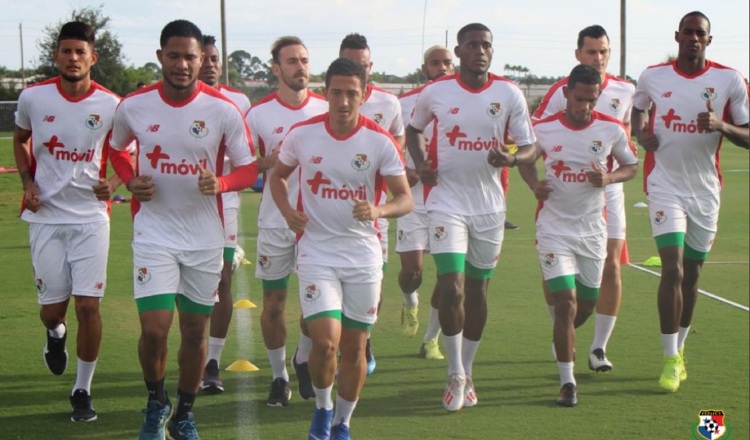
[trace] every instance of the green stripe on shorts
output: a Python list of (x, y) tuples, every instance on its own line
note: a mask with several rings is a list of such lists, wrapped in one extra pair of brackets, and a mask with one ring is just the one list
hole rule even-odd
[(237, 248), (229, 247), (224, 247), (223, 252), (223, 261), (228, 262), (233, 262), (234, 257), (236, 249)]
[(342, 327), (347, 329), (351, 329), (370, 330), (372, 329), (374, 325), (360, 322), (347, 317), (342, 315)]
[(137, 298), (136, 302), (138, 313), (142, 313), (154, 310), (161, 310), (174, 311), (175, 307), (175, 301), (176, 293), (167, 293), (147, 297)]
[(438, 277), (449, 273), (463, 273), (465, 270), (465, 261), (466, 255), (459, 253), (442, 253), (438, 254), (433, 254), (433, 256), (436, 266)]
[(289, 285), (290, 281), (290, 275), (288, 275), (282, 279), (274, 280), (262, 280), (262, 286), (264, 291), (281, 290), (288, 290)]
[(589, 287), (581, 284), (577, 279), (575, 283), (576, 285), (576, 295), (577, 299), (588, 300), (597, 300), (599, 296), (599, 288)]
[(322, 318), (332, 318), (341, 321), (342, 319), (342, 314), (341, 310), (331, 310), (329, 311), (321, 312), (310, 316), (304, 319), (309, 322), (309, 321)]
[(491, 278), (495, 268), (486, 269), (482, 269), (478, 268), (467, 262), (466, 261), (465, 267), (466, 277), (471, 278), (477, 280), (487, 280)]
[(197, 303), (191, 300), (182, 294), (177, 294), (177, 302), (178, 310), (181, 312), (196, 314), (211, 314), (214, 306), (208, 306)]
[(554, 293), (566, 290), (574, 290), (576, 287), (575, 275), (567, 275), (545, 280), (551, 293)]
[(692, 248), (688, 245), (685, 245), (683, 257), (686, 259), (697, 261), (705, 261), (709, 253), (708, 251), (699, 251)]
[(673, 232), (660, 235), (654, 237), (657, 245), (657, 249), (660, 250), (669, 247), (684, 247), (684, 241), (685, 233), (681, 232)]

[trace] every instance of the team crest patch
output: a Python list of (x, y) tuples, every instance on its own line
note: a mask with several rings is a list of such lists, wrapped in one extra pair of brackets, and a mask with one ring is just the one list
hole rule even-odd
[(258, 258), (258, 262), (259, 266), (263, 269), (267, 269), (271, 267), (271, 262), (269, 257), (265, 255), (260, 255)]
[(600, 155), (604, 148), (602, 141), (596, 140), (592, 141), (591, 145), (589, 147), (590, 152), (595, 155)]
[(373, 116), (373, 120), (379, 125), (383, 125), (384, 121), (385, 121), (384, 117), (382, 113), (375, 113)]
[(147, 267), (142, 267), (137, 269), (136, 280), (136, 282), (140, 285), (144, 285), (150, 281), (151, 277), (151, 275)]
[(619, 110), (621, 107), (621, 103), (620, 99), (616, 98), (614, 98), (610, 101), (609, 108), (613, 111), (619, 111)]
[(36, 288), (39, 295), (42, 295), (46, 293), (47, 289), (47, 287), (43, 280), (44, 279), (38, 278), (36, 280)]
[(102, 125), (101, 116), (96, 114), (90, 114), (86, 120), (85, 123), (86, 127), (91, 130), (96, 130), (102, 127)]
[(693, 439), (700, 440), (706, 439), (710, 440), (723, 439), (721, 438), (728, 439), (731, 434), (731, 427), (725, 423), (725, 416), (723, 410), (701, 410), (698, 416), (699, 422), (694, 425), (693, 434)]
[(714, 100), (716, 97), (715, 87), (706, 87), (703, 91), (701, 95), (702, 99), (707, 100)]
[(657, 226), (661, 225), (667, 221), (667, 216), (665, 212), (661, 210), (660, 210), (655, 213), (654, 220), (653, 218), (654, 222)]
[(397, 235), (397, 240), (399, 241), (403, 241), (407, 238), (407, 234), (402, 230), (398, 230)]
[(543, 256), (543, 262), (544, 266), (549, 267), (553, 267), (557, 264), (558, 260), (557, 256), (553, 253), (548, 253)]
[(352, 167), (356, 170), (360, 171), (364, 171), (370, 167), (370, 163), (366, 154), (362, 153), (357, 153), (354, 157), (351, 162)]
[(309, 302), (312, 302), (316, 300), (320, 296), (320, 292), (317, 287), (316, 285), (312, 284), (308, 285), (305, 289), (304, 295), (304, 299)]
[(492, 118), (498, 118), (501, 116), (502, 112), (502, 107), (500, 103), (498, 102), (491, 102), (487, 110), (487, 115), (491, 117)]
[(437, 226), (438, 227), (435, 227), (434, 235), (433, 233), (435, 239), (439, 241), (444, 240), (447, 236), (447, 231), (444, 226)]
[(209, 131), (205, 121), (199, 120), (195, 120), (190, 127), (189, 131), (192, 136), (196, 138), (200, 139), (208, 135)]

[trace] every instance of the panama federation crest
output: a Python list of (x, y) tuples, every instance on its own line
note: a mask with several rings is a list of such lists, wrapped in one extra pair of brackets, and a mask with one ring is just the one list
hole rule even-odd
[(700, 410), (698, 417), (699, 421), (694, 425), (693, 434), (693, 438), (697, 440), (705, 440), (728, 439), (731, 434), (731, 428), (725, 421), (725, 413), (721, 410)]
[(604, 142), (597, 140), (593, 140), (595, 141), (592, 141), (589, 147), (590, 152), (595, 155), (600, 155), (604, 148), (603, 143)]
[(500, 103), (498, 102), (491, 102), (487, 110), (487, 115), (494, 119), (494, 118), (498, 118), (501, 116), (502, 112), (502, 107)]
[(200, 139), (208, 135), (209, 131), (205, 121), (199, 120), (195, 120), (191, 125), (189, 130), (191, 135), (196, 138)]
[(665, 212), (661, 210), (660, 210), (655, 213), (654, 218), (654, 223), (658, 226), (659, 226), (665, 223), (667, 219), (667, 216)]
[(542, 259), (542, 263), (547, 267), (553, 267), (557, 264), (558, 260), (556, 255), (553, 253), (548, 253), (544, 255)]
[(267, 269), (270, 267), (271, 263), (270, 258), (266, 255), (260, 255), (258, 258), (258, 265), (263, 269)]
[(136, 282), (140, 285), (144, 285), (150, 281), (151, 277), (151, 275), (147, 267), (141, 267), (137, 269), (136, 280)]
[(611, 110), (616, 112), (617, 111), (621, 108), (621, 103), (620, 99), (616, 98), (612, 98), (610, 102), (609, 107)]
[(362, 153), (357, 153), (354, 157), (351, 162), (352, 167), (356, 170), (360, 171), (364, 171), (370, 167), (370, 163), (366, 154)]
[(385, 119), (382, 113), (376, 113), (373, 115), (373, 119), (377, 124), (382, 126), (385, 120)]
[(85, 123), (86, 127), (91, 130), (96, 130), (102, 127), (102, 125), (101, 116), (96, 114), (90, 114), (86, 120)]
[(36, 288), (39, 295), (42, 295), (46, 293), (47, 289), (47, 287), (43, 280), (44, 279), (38, 278), (36, 280)]
[(706, 87), (703, 91), (701, 95), (702, 99), (707, 100), (714, 100), (716, 97), (715, 87)]
[(447, 231), (444, 226), (436, 226), (434, 232), (434, 238), (439, 241), (444, 240), (447, 236)]
[(305, 301), (312, 302), (316, 300), (320, 295), (320, 291), (318, 290), (316, 285), (313, 284), (309, 285), (305, 288), (304, 297)]

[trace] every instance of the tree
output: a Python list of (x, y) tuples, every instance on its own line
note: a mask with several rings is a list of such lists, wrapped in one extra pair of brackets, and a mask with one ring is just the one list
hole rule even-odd
[(270, 66), (269, 64), (243, 50), (238, 50), (231, 53), (228, 57), (229, 68), (234, 68), (238, 72), (241, 79), (257, 81), (268, 81), (269, 77), (273, 77)]

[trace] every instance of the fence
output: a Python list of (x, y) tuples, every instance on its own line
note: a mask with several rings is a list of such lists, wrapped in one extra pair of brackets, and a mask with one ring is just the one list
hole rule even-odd
[(15, 114), (17, 107), (18, 101), (0, 101), (0, 132), (0, 136), (7, 136), (3, 133), (12, 133), (15, 128)]

